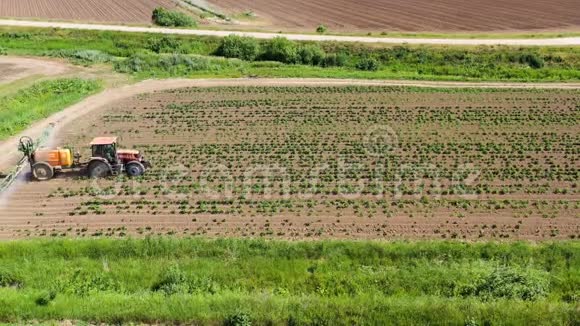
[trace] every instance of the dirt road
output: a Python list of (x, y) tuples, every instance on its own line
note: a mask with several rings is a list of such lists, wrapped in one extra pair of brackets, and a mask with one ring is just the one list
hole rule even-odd
[(150, 27), (139, 27), (116, 25), (84, 24), (78, 23), (51, 22), (33, 21), (8, 20), (0, 20), (0, 26), (36, 27), (43, 28), (54, 28), (88, 30), (115, 31), (142, 33), (151, 33), (170, 34), (189, 35), (212, 36), (222, 37), (230, 35), (240, 35), (249, 36), (261, 39), (270, 39), (282, 36), (292, 40), (303, 41), (329, 41), (352, 42), (370, 43), (401, 44), (405, 43), (410, 44), (453, 45), (502, 45), (525, 46), (569, 46), (580, 45), (580, 37), (551, 38), (545, 39), (448, 39), (426, 38), (387, 38), (346, 36), (293, 34), (271, 33), (205, 30), (177, 29)]
[(59, 129), (68, 124), (95, 110), (102, 108), (111, 103), (140, 94), (177, 88), (194, 87), (239, 86), (290, 86), (294, 85), (307, 86), (340, 86), (351, 85), (374, 86), (404, 86), (429, 87), (478, 88), (517, 88), (568, 89), (580, 89), (580, 83), (527, 84), (523, 83), (476, 83), (454, 82), (411, 81), (381, 80), (372, 81), (366, 80), (353, 80), (343, 79), (339, 80), (319, 79), (255, 79), (244, 78), (240, 79), (213, 80), (209, 79), (182, 79), (148, 80), (131, 85), (108, 89), (62, 111), (42, 121), (36, 123), (18, 135), (0, 143), (0, 152), (4, 153), (0, 159), (0, 171), (4, 171), (11, 167), (21, 156), (17, 149), (18, 142), (21, 136), (26, 135), (37, 139), (52, 122), (55, 126), (52, 135), (58, 135)]

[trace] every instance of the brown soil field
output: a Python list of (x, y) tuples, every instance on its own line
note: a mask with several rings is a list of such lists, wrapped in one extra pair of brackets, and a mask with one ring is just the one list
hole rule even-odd
[(524, 31), (554, 29), (572, 29), (577, 30), (580, 26), (580, 1), (570, 0), (547, 1), (543, 0), (512, 0), (508, 1), (494, 0), (475, 1), (455, 0), (432, 1), (426, 0), (363, 0), (359, 1), (345, 0), (319, 0), (315, 1), (299, 0), (282, 0), (278, 1), (260, 0), (209, 0), (210, 3), (225, 12), (235, 16), (252, 10), (263, 24), (273, 27), (313, 31), (319, 24), (323, 24), (336, 31), (366, 31), (389, 32), (393, 31), (412, 32), (457, 32)]
[(0, 238), (39, 237), (75, 237), (167, 235), (221, 237), (226, 236), (298, 239), (331, 238), (368, 239), (529, 239), (536, 240), (580, 238), (580, 204), (578, 190), (580, 128), (578, 124), (580, 93), (576, 90), (421, 89), (417, 88), (348, 86), (328, 87), (211, 87), (185, 88), (140, 95), (116, 102), (60, 130), (59, 143), (72, 145), (88, 157), (86, 145), (93, 136), (119, 135), (124, 146), (141, 150), (154, 166), (141, 178), (114, 177), (104, 180), (90, 180), (73, 173), (64, 173), (47, 182), (22, 181), (0, 212)]
[(0, 3), (0, 17), (18, 18), (39, 19), (70, 20), (88, 22), (142, 23), (150, 23), (153, 9), (157, 7), (173, 8), (177, 6), (172, 0), (2, 0)]

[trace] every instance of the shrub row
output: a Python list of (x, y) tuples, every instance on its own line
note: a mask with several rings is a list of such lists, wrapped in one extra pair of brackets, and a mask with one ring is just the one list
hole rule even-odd
[(224, 38), (215, 53), (216, 55), (231, 58), (236, 58), (248, 61), (275, 61), (290, 64), (302, 64), (326, 67), (335, 66), (345, 66), (348, 60), (348, 55), (344, 53), (335, 53), (327, 54), (318, 44), (299, 44), (282, 37), (278, 37), (261, 43), (255, 38), (231, 35)]
[[(268, 60), (284, 65), (291, 64), (301, 64), (305, 67), (285, 67), (277, 73), (272, 68), (272, 75), (281, 76), (289, 75), (339, 77), (362, 76), (352, 70), (379, 70), (377, 78), (395, 78), (483, 80), (546, 81), (580, 80), (580, 50), (573, 47), (519, 47), (497, 46), (464, 47), (454, 46), (370, 46), (366, 44), (329, 42), (312, 43), (283, 40), (260, 40), (238, 37), (219, 38), (200, 36), (176, 36), (93, 31), (33, 30), (18, 31), (11, 28), (0, 28), (0, 43), (7, 53), (35, 55), (48, 54), (61, 57), (63, 50), (69, 51), (65, 56), (83, 64), (102, 61), (96, 51), (122, 59), (137, 56), (161, 54), (216, 55), (253, 62), (249, 69), (257, 65), (271, 64)], [(341, 65), (345, 69), (331, 69), (324, 71), (307, 67), (336, 67)], [(271, 73), (262, 68), (257, 74)]]
[(126, 73), (138, 73), (143, 72), (151, 74), (172, 75), (186, 75), (192, 72), (199, 71), (217, 71), (223, 68), (228, 68), (235, 67), (238, 62), (233, 60), (228, 60), (216, 58), (200, 56), (180, 54), (172, 54), (170, 55), (135, 55), (123, 60), (119, 60), (114, 63), (114, 68), (117, 72)]
[(46, 51), (41, 55), (45, 56), (70, 59), (73, 62), (79, 64), (88, 65), (98, 63), (104, 63), (111, 62), (115, 59), (110, 55), (98, 50), (55, 50), (51, 51)]

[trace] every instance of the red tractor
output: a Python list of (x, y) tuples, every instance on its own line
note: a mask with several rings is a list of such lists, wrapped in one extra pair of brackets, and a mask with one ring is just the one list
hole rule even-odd
[(143, 157), (137, 150), (118, 149), (117, 137), (96, 137), (90, 144), (92, 151), (91, 159), (87, 162), (83, 163), (80, 162), (81, 155), (77, 153), (73, 154), (72, 149), (68, 148), (37, 148), (31, 138), (27, 137), (21, 138), (19, 148), (28, 159), (31, 167), (33, 176), (40, 181), (48, 180), (52, 178), (56, 172), (64, 171), (81, 170), (88, 176), (92, 178), (101, 178), (122, 173), (134, 177), (143, 175), (151, 166)]

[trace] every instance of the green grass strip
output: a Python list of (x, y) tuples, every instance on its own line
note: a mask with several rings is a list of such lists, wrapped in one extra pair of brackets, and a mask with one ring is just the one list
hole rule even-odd
[[(580, 80), (580, 47), (461, 46), (449, 46), (366, 44), (331, 42), (280, 42), (276, 56), (272, 55), (270, 40), (250, 40), (246, 42), (257, 46), (258, 50), (236, 56), (245, 60), (226, 60), (220, 57), (223, 39), (215, 37), (163, 35), (140, 33), (0, 27), (0, 52), (12, 55), (31, 55), (64, 58), (75, 63), (89, 66), (95, 64), (112, 64), (117, 72), (129, 73), (141, 79), (152, 78), (184, 77), (215, 78), (256, 76), (261, 77), (309, 77), (332, 78), (385, 79), (469, 81), (574, 82)], [(371, 71), (361, 70), (369, 60), (376, 63)], [(255, 57), (255, 61), (247, 61), (249, 57)], [(228, 51), (231, 55), (240, 51)]]
[(471, 325), (502, 324), (567, 325), (577, 320), (577, 309), (580, 286), (580, 244), (576, 242), (542, 243), (469, 243), (434, 241), (410, 242), (360, 242), (338, 241), (295, 242), (231, 239), (210, 240), (195, 238), (145, 238), (147, 239), (37, 240), (0, 243), (0, 322), (71, 320), (112, 323), (136, 322), (221, 324), (231, 322), (249, 321), (255, 324), (324, 325), (404, 324), (467, 324)]
[(11, 95), (0, 98), (0, 139), (4, 139), (20, 132), (36, 121), (43, 119), (69, 106), (102, 89), (101, 83), (94, 80), (86, 80), (75, 78), (70, 79), (62, 79), (42, 81), (35, 84), (30, 87), (21, 90)]

